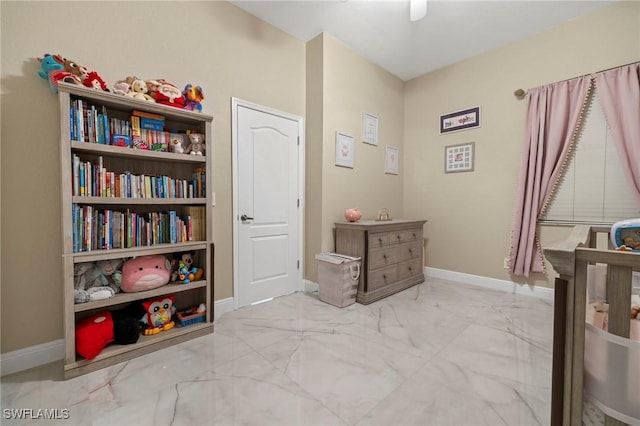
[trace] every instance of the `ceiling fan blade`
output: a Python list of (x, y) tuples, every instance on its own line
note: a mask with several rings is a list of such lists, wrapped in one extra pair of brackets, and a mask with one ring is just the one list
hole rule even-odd
[(427, 0), (410, 0), (410, 21), (416, 21), (421, 19), (426, 16), (427, 6)]

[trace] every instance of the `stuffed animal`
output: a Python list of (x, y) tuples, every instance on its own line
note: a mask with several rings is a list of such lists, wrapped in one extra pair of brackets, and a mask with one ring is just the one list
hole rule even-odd
[(155, 99), (149, 95), (148, 96), (148, 91), (146, 83), (144, 81), (139, 79), (136, 79), (131, 82), (130, 92), (125, 95), (131, 97), (135, 99), (146, 100), (146, 101), (155, 102)]
[(182, 92), (186, 102), (185, 109), (193, 111), (202, 112), (202, 107), (201, 102), (204, 98), (203, 92), (200, 86), (192, 86), (191, 84), (187, 84)]
[(74, 76), (78, 78), (67, 81), (72, 82), (76, 84), (82, 84), (82, 82), (86, 77), (88, 73), (88, 70), (85, 66), (79, 65), (76, 61), (68, 59), (58, 54), (53, 56), (58, 62), (62, 64), (65, 71)]
[(192, 132), (188, 134), (190, 144), (185, 153), (193, 155), (204, 155), (205, 151), (205, 145), (204, 134)]
[(120, 80), (118, 81), (114, 84), (112, 92), (115, 94), (124, 95), (126, 95), (130, 92), (131, 88), (131, 84), (132, 80), (130, 81), (129, 82), (129, 78), (125, 80)]
[(42, 58), (38, 58), (41, 68), (38, 72), (39, 77), (48, 81), (51, 89), (54, 93), (58, 92), (57, 86), (59, 81), (67, 78), (74, 82), (76, 77), (64, 70), (64, 65), (57, 60), (54, 56), (47, 53)]
[(154, 289), (162, 286), (168, 283), (171, 275), (171, 265), (168, 259), (162, 255), (147, 255), (131, 259), (125, 262), (122, 268), (122, 276), (121, 289), (125, 292), (137, 292)]
[(156, 94), (160, 85), (164, 83), (166, 81), (163, 79), (154, 79), (150, 80), (146, 80), (145, 82), (147, 86), (148, 94), (154, 98), (155, 99)]
[(160, 85), (158, 86), (154, 96), (156, 102), (161, 104), (183, 109), (185, 107), (186, 103), (183, 95), (177, 87), (172, 84), (165, 81), (161, 81)]
[(90, 71), (87, 75), (83, 80), (82, 83), (84, 86), (95, 89), (110, 92), (106, 83), (98, 73), (94, 71)]
[(160, 299), (150, 300), (142, 302), (145, 312), (141, 322), (148, 327), (143, 330), (144, 335), (153, 335), (163, 331), (169, 330), (175, 326), (175, 322), (171, 319), (176, 310), (173, 305), (174, 301), (174, 295), (169, 295)]
[(174, 254), (174, 258), (172, 264), (172, 270), (171, 281), (175, 281), (179, 280), (186, 284), (192, 281), (199, 280), (203, 274), (202, 268), (198, 268), (193, 265), (193, 252), (183, 252), (181, 253)]
[(122, 259), (111, 259), (94, 262), (88, 262), (76, 264), (74, 268), (74, 300), (75, 304), (111, 298), (120, 291), (121, 273), (118, 269), (122, 264)]
[(184, 153), (185, 150), (183, 145), (184, 141), (181, 134), (171, 134), (168, 148), (170, 152), (177, 153)]
[(76, 352), (83, 357), (89, 360), (94, 359), (105, 347), (111, 343), (121, 344), (123, 345), (136, 343), (139, 337), (140, 333), (139, 319), (123, 310), (101, 312), (81, 320), (76, 324), (75, 333), (75, 340)]

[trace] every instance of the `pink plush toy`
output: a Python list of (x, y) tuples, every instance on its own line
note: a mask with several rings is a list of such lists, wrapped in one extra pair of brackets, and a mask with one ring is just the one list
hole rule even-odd
[(124, 292), (138, 292), (153, 289), (164, 285), (168, 283), (171, 275), (171, 265), (168, 259), (161, 255), (148, 255), (131, 259), (124, 263), (122, 270), (122, 275), (121, 290)]

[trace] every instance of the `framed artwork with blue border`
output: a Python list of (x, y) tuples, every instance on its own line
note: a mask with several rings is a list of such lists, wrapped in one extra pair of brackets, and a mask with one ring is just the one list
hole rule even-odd
[(451, 132), (480, 127), (480, 106), (476, 106), (476, 107), (454, 112), (440, 116), (440, 134), (445, 134)]

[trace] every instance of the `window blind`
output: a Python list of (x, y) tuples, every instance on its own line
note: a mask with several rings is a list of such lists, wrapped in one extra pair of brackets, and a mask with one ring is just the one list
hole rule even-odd
[(589, 97), (572, 156), (547, 210), (541, 221), (548, 222), (611, 223), (626, 219), (640, 217), (639, 208), (621, 168), (617, 150), (596, 94), (592, 93)]

